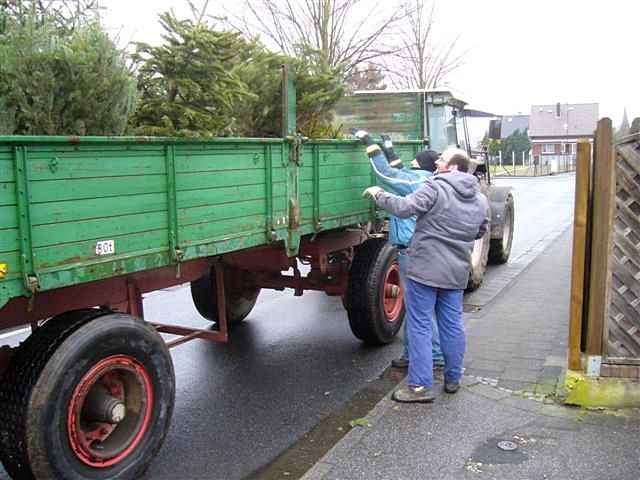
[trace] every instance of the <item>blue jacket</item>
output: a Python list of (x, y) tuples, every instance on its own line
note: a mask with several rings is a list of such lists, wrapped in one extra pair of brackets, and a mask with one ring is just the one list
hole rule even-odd
[[(394, 168), (390, 166), (383, 152), (378, 150), (378, 153), (371, 158), (375, 173), (381, 186), (399, 196), (406, 196), (416, 191), (425, 183), (426, 179), (433, 175), (432, 173), (424, 170), (417, 170), (405, 168)], [(395, 216), (390, 216), (389, 225), (389, 241), (394, 245), (407, 247), (409, 244), (414, 232), (416, 224), (416, 217), (412, 216), (408, 218), (399, 218)]]

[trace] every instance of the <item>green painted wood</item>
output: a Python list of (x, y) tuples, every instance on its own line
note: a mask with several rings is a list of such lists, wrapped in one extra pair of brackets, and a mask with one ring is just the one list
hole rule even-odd
[[(177, 178), (176, 183), (178, 191), (204, 189), (209, 189), (217, 187), (223, 187), (249, 185), (264, 185), (265, 181), (265, 175), (263, 170), (239, 171), (210, 172), (204, 173), (187, 173), (177, 174)], [(272, 178), (274, 182), (285, 182), (285, 170), (281, 168), (273, 168)]]
[[(265, 145), (264, 152), (265, 164), (265, 186), (264, 190), (265, 200), (265, 227), (266, 241), (270, 241), (273, 235), (273, 200), (274, 194), (273, 171), (273, 158), (271, 145)], [(282, 184), (283, 188), (282, 195), (286, 195), (286, 184)]]
[(283, 104), (282, 108), (283, 116), (282, 129), (283, 127), (282, 137), (285, 138), (296, 133), (296, 86), (294, 73), (289, 70), (288, 66), (283, 65), (283, 87), (282, 98)]
[(16, 213), (16, 209), (15, 204), (11, 206), (4, 206), (0, 207), (0, 225), (4, 228), (16, 228), (18, 225), (18, 219)]
[(95, 254), (95, 240), (87, 240), (63, 244), (52, 245), (35, 249), (38, 269), (42, 271), (53, 271), (67, 269), (71, 266), (88, 265), (98, 262), (117, 262), (119, 258), (150, 250), (161, 252), (166, 256), (169, 248), (167, 230), (163, 229), (152, 231), (147, 231), (120, 236), (109, 237), (115, 242), (115, 255), (101, 256)]
[(10, 229), (0, 229), (0, 252), (5, 253), (18, 251), (20, 248), (20, 244), (18, 239), (19, 235), (19, 232), (17, 228)]
[[(108, 158), (100, 157), (79, 157), (75, 158), (53, 157), (47, 159), (29, 161), (28, 172), (29, 178), (33, 181), (44, 180), (82, 178), (101, 178), (137, 175), (166, 174), (164, 155), (159, 154), (158, 156), (142, 156), (132, 159), (125, 156)], [(53, 168), (52, 160), (58, 158)]]
[[(107, 221), (112, 217), (117, 217), (125, 215), (163, 211), (167, 208), (167, 195), (162, 193), (120, 196), (56, 202), (38, 203), (32, 203), (31, 210), (32, 226), (70, 222), (94, 219), (103, 219)], [(0, 217), (2, 208), (0, 207)]]
[(167, 174), (166, 185), (167, 183), (166, 204), (168, 221), (169, 253), (171, 257), (174, 261), (180, 262), (184, 253), (179, 248), (178, 227), (177, 200), (176, 177), (176, 160), (175, 145), (167, 145), (165, 148), (165, 166)]
[[(0, 206), (15, 206), (16, 197), (15, 182), (4, 182), (0, 184)], [(4, 225), (1, 223), (0, 221), (0, 225)]]
[(364, 199), (360, 200), (351, 200), (331, 202), (321, 205), (320, 211), (321, 217), (332, 217), (344, 215), (349, 215), (354, 213), (358, 213), (369, 210), (370, 203)]
[[(204, 189), (180, 191), (177, 192), (178, 205), (182, 208), (205, 206), (210, 205), (213, 198), (220, 198), (250, 200), (260, 200), (265, 198), (268, 181), (266, 184), (223, 187), (212, 189)], [(283, 182), (271, 184), (272, 192), (272, 196), (277, 197), (283, 197), (286, 192), (286, 184)]]
[(51, 224), (33, 227), (33, 245), (37, 247), (88, 240), (108, 240), (114, 237), (128, 234), (160, 229), (168, 229), (168, 222), (166, 208), (160, 211), (118, 216), (105, 219), (101, 218), (74, 222), (65, 229), (63, 224)]
[(31, 183), (31, 202), (36, 203), (41, 203), (74, 200), (131, 196), (130, 201), (137, 195), (166, 192), (166, 175), (126, 176), (106, 179), (102, 178), (40, 181)]
[(264, 197), (259, 200), (250, 200), (237, 202), (221, 203), (196, 207), (182, 208), (178, 210), (178, 221), (181, 226), (191, 225), (201, 223), (216, 222), (220, 220), (235, 218), (255, 216), (266, 212), (266, 201)]
[(223, 220), (215, 223), (208, 222), (191, 225), (181, 226), (179, 230), (181, 236), (184, 240), (184, 245), (190, 245), (196, 243), (207, 241), (222, 240), (229, 236), (240, 235), (244, 235), (260, 231), (264, 233), (264, 224), (265, 216), (263, 214), (250, 217), (246, 217)]
[(0, 182), (15, 182), (15, 178), (13, 158), (1, 159), (0, 157)]
[(176, 171), (179, 173), (202, 172), (214, 172), (230, 170), (256, 170), (265, 168), (265, 158), (263, 152), (257, 153), (254, 146), (254, 150), (244, 149), (238, 149), (219, 152), (206, 152), (190, 155), (186, 155), (178, 153), (176, 157)]
[(16, 146), (14, 150), (16, 189), (16, 196), (18, 227), (19, 232), (18, 237), (20, 251), (21, 269), (24, 285), (24, 290), (25, 294), (32, 295), (35, 291), (37, 284), (33, 283), (33, 279), (37, 280), (36, 270), (34, 265), (33, 234), (30, 215), (29, 192), (29, 182), (27, 160), (27, 147), (23, 146)]
[(361, 187), (365, 188), (371, 185), (371, 175), (358, 175), (354, 176), (326, 179), (320, 179), (320, 192), (329, 192), (339, 190)]

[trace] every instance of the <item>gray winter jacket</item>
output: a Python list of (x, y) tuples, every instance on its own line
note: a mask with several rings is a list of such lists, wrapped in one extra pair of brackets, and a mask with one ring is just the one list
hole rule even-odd
[(431, 177), (420, 189), (405, 197), (396, 196), (386, 192), (379, 194), (376, 200), (377, 205), (396, 216), (403, 218), (417, 215), (417, 221), (415, 231), (408, 249), (409, 263), (407, 276), (413, 280), (432, 287), (448, 289), (465, 289), (468, 283), (471, 253), (475, 240), (483, 236), (488, 226), (488, 205), (486, 197), (480, 192), (478, 179), (472, 175), (456, 171), (452, 171)]

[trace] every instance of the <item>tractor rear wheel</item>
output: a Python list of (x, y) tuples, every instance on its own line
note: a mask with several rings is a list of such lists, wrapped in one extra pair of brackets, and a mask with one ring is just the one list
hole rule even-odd
[(513, 239), (514, 227), (514, 201), (513, 197), (510, 193), (506, 198), (503, 219), (504, 222), (502, 230), (502, 236), (496, 239), (492, 239), (489, 254), (489, 262), (493, 264), (503, 264), (508, 261), (511, 251)]
[(483, 281), (487, 266), (490, 247), (490, 229), (488, 228), (484, 236), (474, 242), (474, 246), (471, 255), (471, 265), (467, 290), (469, 292), (473, 291), (479, 288)]

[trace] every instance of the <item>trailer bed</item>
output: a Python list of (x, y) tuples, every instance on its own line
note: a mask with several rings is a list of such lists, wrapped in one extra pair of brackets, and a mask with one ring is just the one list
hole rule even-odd
[[(294, 139), (221, 138), (208, 140), (126, 137), (0, 137), (0, 273), (0, 309), (12, 298), (36, 295), (40, 292), (172, 265), (192, 260), (283, 241), (289, 255), (296, 255), (301, 236), (367, 222), (379, 215), (360, 195), (363, 189), (375, 182), (367, 157), (358, 142), (337, 140), (311, 141), (302, 144)], [(421, 147), (421, 142), (406, 142), (395, 146), (401, 156), (412, 157)]]

